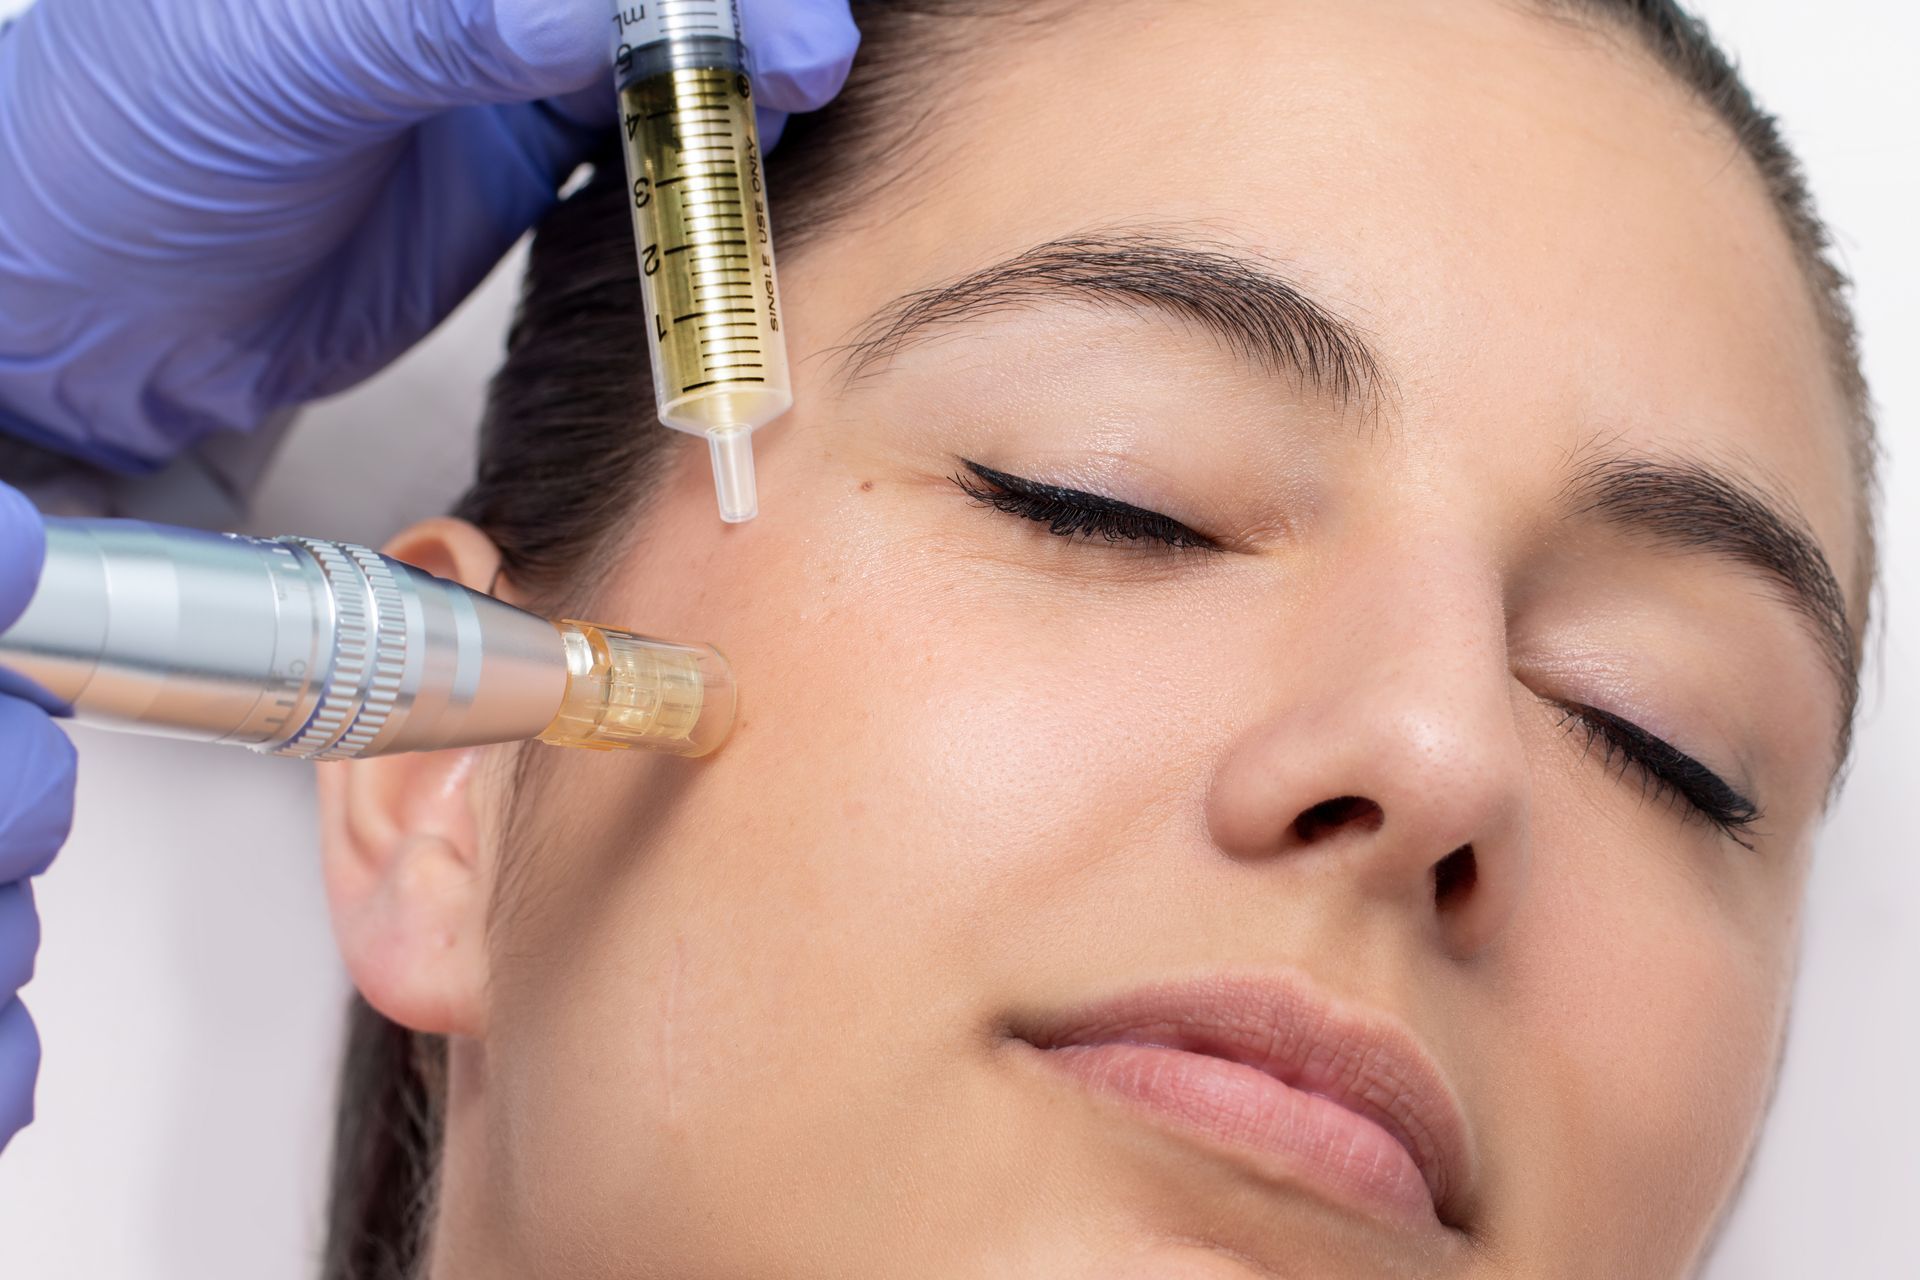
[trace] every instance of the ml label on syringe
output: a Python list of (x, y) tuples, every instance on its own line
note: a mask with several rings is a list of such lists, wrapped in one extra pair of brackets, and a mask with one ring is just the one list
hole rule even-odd
[(645, 3), (620, 5), (614, 15), (616, 68), (622, 77), (631, 73), (637, 51), (703, 40), (741, 41), (741, 33), (737, 0), (649, 0)]

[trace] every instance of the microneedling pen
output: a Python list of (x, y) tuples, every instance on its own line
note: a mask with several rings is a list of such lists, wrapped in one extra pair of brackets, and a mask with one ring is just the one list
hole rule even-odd
[(573, 621), (553, 622), (355, 545), (300, 538), (261, 539), (211, 534), (130, 521), (49, 519), (45, 565), (35, 594), (21, 618), (0, 636), (0, 666), (35, 682), (87, 724), (249, 747), (263, 753), (326, 760), (527, 740), (604, 750), (640, 748), (688, 756), (706, 755), (725, 739), (734, 721), (734, 688), (728, 665), (714, 649), (652, 640), (618, 629)]
[(788, 410), (793, 400), (782, 326), (754, 104), (735, 0), (650, 0), (619, 5), (614, 19), (616, 78), (659, 421), (668, 427), (707, 438), (721, 518), (734, 524), (752, 519), (758, 511), (751, 433)]

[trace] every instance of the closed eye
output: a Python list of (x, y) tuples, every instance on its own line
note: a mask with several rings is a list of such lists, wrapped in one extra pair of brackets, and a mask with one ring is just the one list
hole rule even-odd
[(1762, 816), (1759, 807), (1706, 765), (1637, 725), (1611, 713), (1576, 704), (1557, 704), (1562, 713), (1562, 725), (1583, 738), (1590, 751), (1597, 748), (1604, 763), (1618, 766), (1622, 776), (1635, 775), (1651, 795), (1682, 804), (1683, 810), (1717, 828), (1747, 849), (1754, 848), (1749, 833)]
[(1216, 541), (1163, 514), (1105, 496), (1028, 479), (961, 458), (965, 473), (950, 477), (956, 485), (981, 505), (1045, 525), (1049, 534), (1070, 539), (1100, 539), (1110, 543), (1158, 543), (1170, 548), (1215, 551), (1223, 550)]

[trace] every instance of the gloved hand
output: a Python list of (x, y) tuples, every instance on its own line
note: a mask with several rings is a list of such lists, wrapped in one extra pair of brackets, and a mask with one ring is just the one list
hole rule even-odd
[[(30, 978), (40, 933), (28, 878), (44, 871), (65, 839), (71, 821), (75, 770), (72, 746), (43, 709), (27, 699), (0, 693), (0, 1150), (31, 1118), (40, 1047), (34, 1027), (16, 993)], [(19, 493), (0, 484), (0, 631), (11, 625), (28, 602), (38, 578), (44, 553), (44, 530), (40, 517)]]
[[(0, 33), (0, 429), (122, 471), (150, 470), (209, 431), (253, 428), (275, 410), (344, 389), (377, 371), (434, 328), (554, 201), (557, 187), (613, 123), (614, 0), (42, 0)], [(839, 91), (859, 39), (844, 0), (742, 0), (742, 20), (762, 104), (788, 111), (816, 109)], [(762, 117), (768, 147), (784, 116)]]

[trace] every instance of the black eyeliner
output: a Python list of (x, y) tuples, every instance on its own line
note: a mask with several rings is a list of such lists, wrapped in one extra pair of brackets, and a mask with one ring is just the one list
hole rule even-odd
[(1758, 805), (1701, 762), (1629, 720), (1597, 708), (1563, 703), (1564, 724), (1571, 723), (1585, 730), (1589, 747), (1596, 745), (1638, 772), (1658, 791), (1676, 798), (1748, 849), (1754, 847), (1742, 834), (1762, 817)]
[(1220, 550), (1219, 543), (1164, 514), (1102, 495), (1028, 479), (963, 458), (958, 461), (969, 475), (957, 474), (949, 478), (976, 502), (1003, 512), (1046, 525), (1050, 534), (1067, 538), (1099, 538), (1111, 543), (1149, 541), (1180, 549)]

